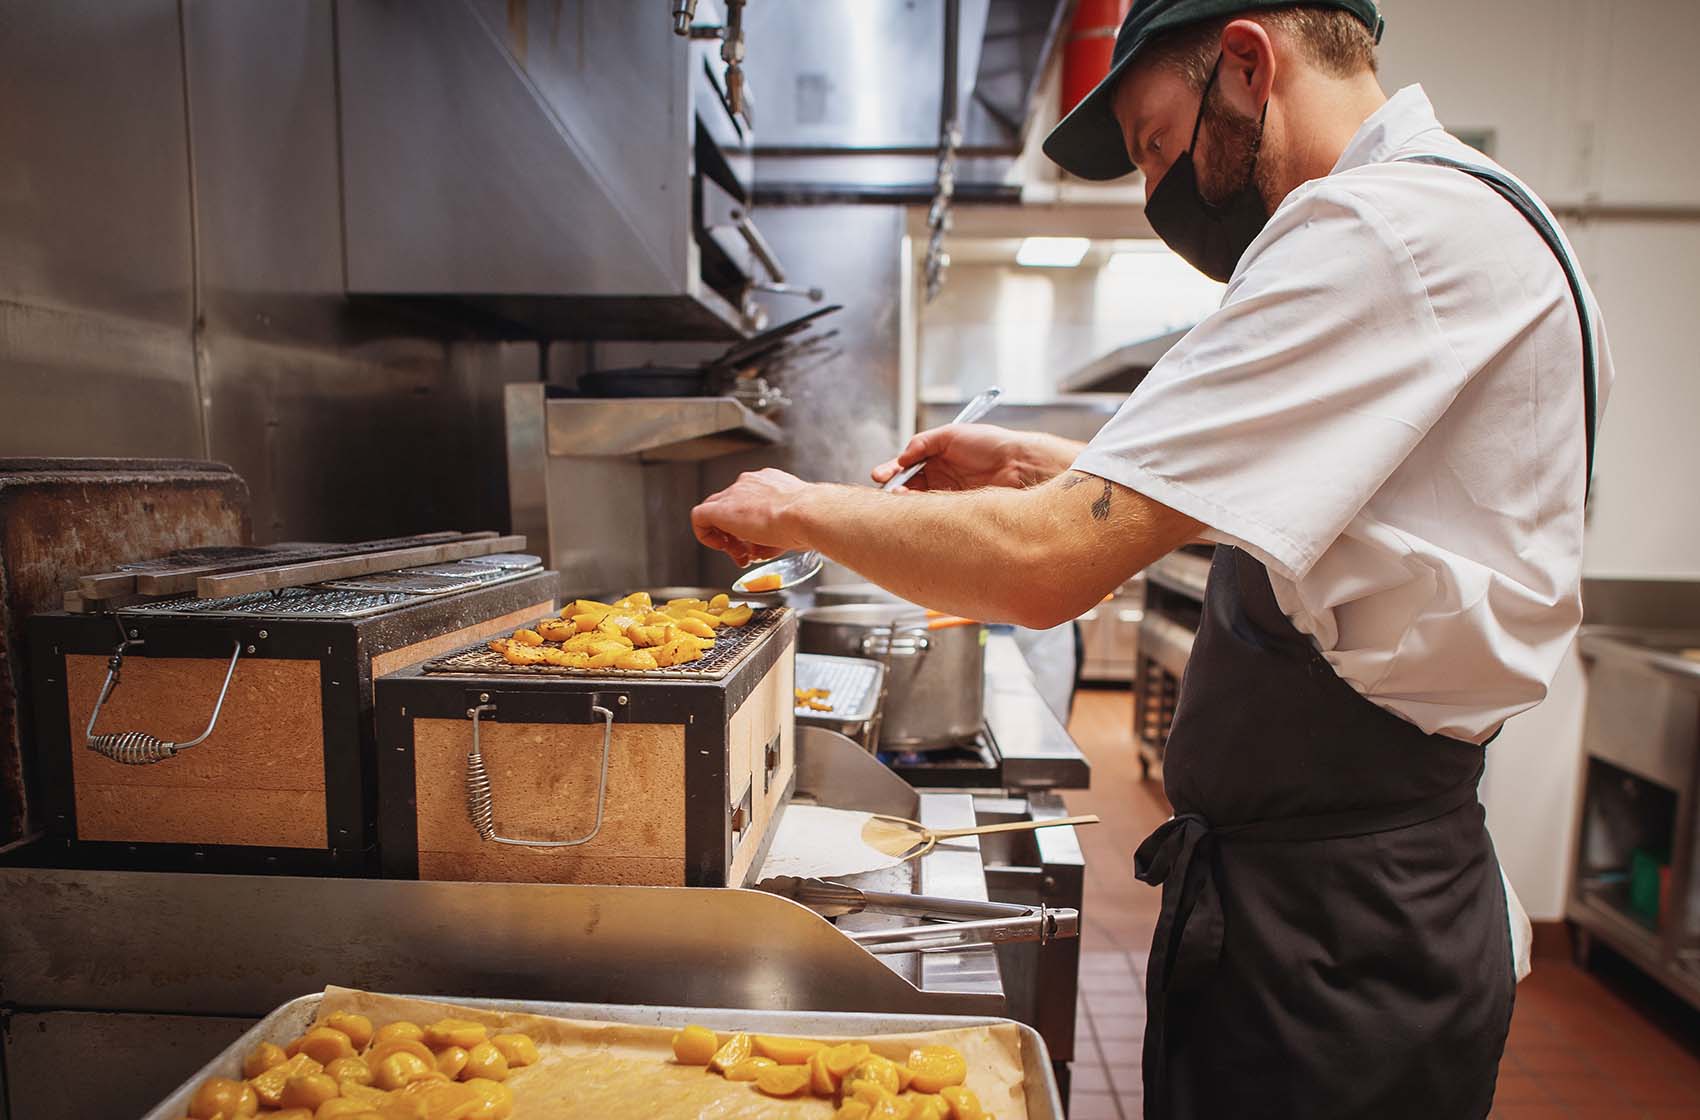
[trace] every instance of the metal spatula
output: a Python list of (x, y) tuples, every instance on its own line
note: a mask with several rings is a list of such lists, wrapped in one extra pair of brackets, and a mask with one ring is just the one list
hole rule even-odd
[(1099, 816), (1091, 814), (1064, 818), (1013, 822), (958, 829), (930, 829), (913, 820), (874, 814), (863, 827), (861, 838), (870, 848), (903, 861), (911, 860), (927, 854), (942, 840), (992, 833), (1026, 831), (1058, 826), (1094, 824), (1100, 822)]

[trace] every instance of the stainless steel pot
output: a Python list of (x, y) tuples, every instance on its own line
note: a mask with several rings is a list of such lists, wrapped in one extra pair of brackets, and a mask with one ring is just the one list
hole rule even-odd
[(815, 605), (822, 607), (849, 604), (903, 602), (898, 596), (873, 583), (855, 583), (818, 586), (815, 590)]
[(921, 750), (938, 749), (968, 740), (980, 731), (983, 719), (985, 626), (973, 624), (931, 629), (921, 611), (910, 604), (866, 604), (815, 607), (800, 615), (799, 648), (802, 652), (874, 659), (887, 664), (887, 695), (880, 737), (881, 749)]

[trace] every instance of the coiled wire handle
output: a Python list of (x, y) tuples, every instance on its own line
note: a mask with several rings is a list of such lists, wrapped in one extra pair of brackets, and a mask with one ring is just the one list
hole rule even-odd
[(138, 643), (126, 640), (118, 646), (109, 660), (108, 674), (95, 704), (85, 732), (85, 744), (87, 748), (123, 765), (150, 765), (166, 760), (186, 749), (199, 745), (208, 738), (216, 727), (242, 649), (240, 639), (236, 642), (227, 672), (206, 729), (194, 739), (180, 743), (162, 739), (147, 732), (129, 731), (96, 735), (94, 729), (102, 708), (119, 682), (123, 657), (129, 646)]
[(569, 840), (542, 840), (511, 838), (497, 835), (494, 822), (493, 791), (481, 750), (480, 737), (480, 718), (483, 713), (495, 711), (495, 704), (483, 703), (468, 709), (467, 713), (472, 722), (472, 746), (467, 758), (467, 808), (470, 820), (482, 840), (517, 846), (552, 848), (579, 846), (594, 840), (602, 827), (608, 780), (613, 711), (598, 704), (592, 705), (592, 712), (602, 717), (604, 721), (601, 762), (594, 825), (584, 836)]

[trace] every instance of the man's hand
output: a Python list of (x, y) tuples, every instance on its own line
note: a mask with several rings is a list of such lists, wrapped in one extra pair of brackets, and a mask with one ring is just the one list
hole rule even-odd
[(926, 458), (926, 466), (904, 488), (911, 490), (969, 490), (987, 487), (1029, 487), (1041, 484), (1069, 468), (1082, 445), (1048, 434), (1015, 431), (987, 424), (951, 424), (916, 434), (898, 456), (872, 470), (873, 481), (883, 484), (904, 468)]
[(786, 515), (810, 485), (785, 472), (769, 468), (742, 474), (731, 486), (709, 497), (692, 510), (691, 519), (696, 538), (704, 545), (728, 553), (740, 566), (768, 559), (790, 550), (807, 547)]

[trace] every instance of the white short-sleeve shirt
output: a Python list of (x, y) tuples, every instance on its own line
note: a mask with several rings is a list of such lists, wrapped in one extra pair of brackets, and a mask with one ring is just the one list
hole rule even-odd
[[(1454, 169), (1392, 161), (1412, 155), (1438, 154), (1492, 167), (1490, 160), (1444, 132), (1420, 86), (1401, 90), (1363, 124), (1330, 174), (1294, 189), (1243, 257), (1217, 310), (1173, 347), (1077, 460), (1075, 468), (1129, 487), (1201, 521), (1211, 539), (1243, 547), (1267, 566), (1278, 603), (1353, 689), (1426, 731), (1482, 743), (1507, 718), (1540, 702), (1579, 624), (1585, 460), (1583, 367), (1579, 318), (1565, 277), (1549, 246), (1519, 212), (1481, 181)], [(1600, 314), (1589, 294), (1598, 352), (1598, 398), (1602, 410), (1613, 377)]]

